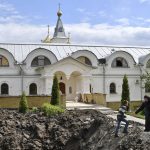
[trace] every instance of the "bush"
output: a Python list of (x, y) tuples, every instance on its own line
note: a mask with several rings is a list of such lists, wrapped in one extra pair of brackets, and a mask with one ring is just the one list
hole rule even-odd
[(42, 110), (44, 113), (44, 114), (48, 116), (62, 113), (64, 112), (64, 109), (61, 108), (57, 106), (52, 105), (48, 103), (44, 103), (42, 106)]
[(23, 91), (19, 105), (19, 112), (24, 113), (26, 113), (28, 110), (28, 105), (25, 93)]
[(38, 111), (38, 108), (36, 107), (32, 107), (31, 112), (35, 112), (34, 113)]
[(143, 110), (138, 113), (143, 116), (145, 115), (144, 110)]
[(60, 103), (60, 98), (59, 89), (60, 91), (59, 87), (58, 80), (55, 74), (53, 81), (52, 91), (51, 96), (52, 94), (51, 100), (51, 104), (54, 105), (59, 105)]
[[(129, 88), (128, 79), (126, 75), (124, 75), (122, 87), (122, 91), (121, 100), (121, 104), (123, 104), (123, 101), (126, 100), (129, 102), (130, 102), (130, 93)], [(129, 107), (129, 105), (127, 106)], [(130, 108), (128, 108), (128, 109), (129, 109)]]

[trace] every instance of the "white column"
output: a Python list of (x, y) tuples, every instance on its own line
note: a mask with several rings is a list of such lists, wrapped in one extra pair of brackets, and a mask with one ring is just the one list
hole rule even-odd
[(82, 76), (78, 76), (80, 77), (76, 77), (76, 84), (75, 82), (76, 86), (75, 84), (76, 89), (76, 93), (75, 94), (83, 93), (83, 89), (82, 86), (83, 88), (82, 81)]
[(51, 77), (46, 77), (45, 80), (45, 94), (47, 95), (51, 95), (53, 82), (53, 76), (49, 76)]
[(69, 90), (69, 85), (68, 85), (70, 77), (70, 75), (66, 75), (66, 82), (65, 80), (66, 90), (65, 88), (66, 92), (66, 99), (69, 100), (69, 92), (68, 88)]

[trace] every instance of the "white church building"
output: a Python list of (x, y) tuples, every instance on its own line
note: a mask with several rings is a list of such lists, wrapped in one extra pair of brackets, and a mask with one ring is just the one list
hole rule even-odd
[(123, 78), (125, 74), (127, 75), (130, 89), (130, 96), (131, 102), (140, 102), (145, 94), (149, 94), (150, 90), (145, 88), (144, 83), (139, 77), (144, 73), (150, 70), (150, 48), (140, 47), (126, 47), (106, 46), (92, 45), (70, 44), (70, 37), (66, 36), (61, 17), (63, 13), (59, 10), (57, 14), (58, 18), (53, 37), (51, 38), (49, 31), (46, 38), (41, 43), (37, 44), (20, 44), (0, 43), (0, 99), (7, 97), (16, 97), (21, 95), (24, 90), (27, 96), (50, 96), (51, 94), (52, 84), (54, 75), (56, 74), (58, 78), (61, 93), (66, 96), (66, 100), (75, 100), (79, 94), (84, 95), (89, 95), (100, 94), (105, 96), (106, 103), (110, 106), (118, 102), (120, 102), (122, 89), (122, 84)]

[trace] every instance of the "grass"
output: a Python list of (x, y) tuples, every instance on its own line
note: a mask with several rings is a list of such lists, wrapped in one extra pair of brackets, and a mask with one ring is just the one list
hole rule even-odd
[(44, 103), (42, 106), (42, 110), (46, 116), (49, 116), (62, 113), (64, 112), (64, 109), (63, 109), (58, 106), (51, 105), (50, 103)]
[(135, 114), (135, 112), (128, 112), (125, 114), (130, 115), (141, 119), (145, 119), (145, 116), (141, 113)]

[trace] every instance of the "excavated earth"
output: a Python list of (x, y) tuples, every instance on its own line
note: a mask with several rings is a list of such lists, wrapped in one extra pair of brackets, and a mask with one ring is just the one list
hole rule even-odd
[(0, 150), (9, 150), (14, 149), (20, 150), (24, 149), (35, 150), (150, 150), (150, 133), (144, 133), (141, 128), (140, 124), (130, 122), (129, 134), (125, 136), (122, 132), (117, 139), (114, 136), (114, 130), (115, 128), (113, 119), (109, 118), (98, 111), (92, 110), (81, 110), (67, 111), (62, 114), (49, 117), (44, 116), (42, 112), (32, 113), (28, 113), (24, 115), (19, 113), (16, 111), (4, 110), (0, 110)]

